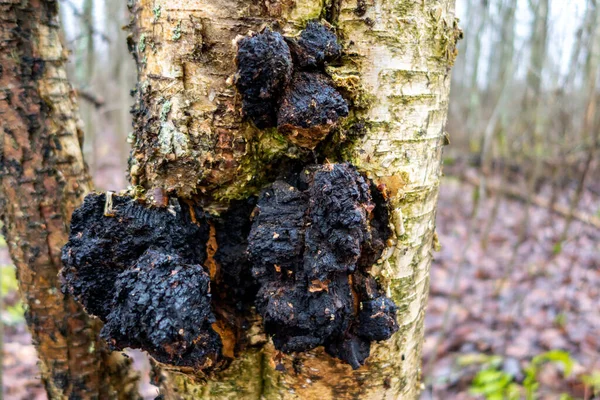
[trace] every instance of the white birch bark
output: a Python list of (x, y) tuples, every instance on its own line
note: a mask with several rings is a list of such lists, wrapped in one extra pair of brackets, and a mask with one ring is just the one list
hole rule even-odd
[[(344, 0), (326, 4), (316, 0), (279, 1), (215, 0), (138, 0), (132, 8), (135, 18), (133, 50), (138, 56), (140, 103), (150, 118), (138, 116), (131, 167), (132, 182), (143, 190), (172, 190), (185, 197), (200, 193), (208, 197), (208, 207), (224, 207), (227, 199), (243, 197), (258, 191), (262, 167), (272, 158), (288, 154), (290, 147), (275, 140), (272, 133), (259, 131), (242, 120), (239, 103), (231, 78), (235, 71), (235, 38), (268, 24), (290, 35), (296, 34), (307, 20), (326, 16), (337, 29), (345, 50), (343, 65), (326, 69), (336, 84), (347, 89), (356, 105), (344, 127), (359, 121), (366, 127), (364, 136), (343, 151), (345, 161), (350, 161), (390, 193), (394, 236), (373, 272), (399, 307), (398, 318), (401, 329), (390, 340), (374, 345), (367, 365), (353, 371), (350, 366), (327, 355), (320, 349), (293, 356), (279, 354), (286, 371), (276, 371), (273, 359), (276, 353), (263, 334), (258, 321), (248, 332), (249, 341), (259, 346), (244, 353), (226, 371), (196, 382), (183, 373), (172, 373), (167, 396), (175, 398), (231, 399), (416, 399), (421, 386), (421, 352), (423, 341), (423, 323), (429, 285), (429, 270), (435, 241), (435, 213), (441, 174), (441, 150), (448, 138), (444, 128), (447, 114), (451, 67), (456, 55), (456, 43), (461, 34), (454, 17), (454, 0)], [(159, 135), (159, 149), (149, 147), (152, 135)]]

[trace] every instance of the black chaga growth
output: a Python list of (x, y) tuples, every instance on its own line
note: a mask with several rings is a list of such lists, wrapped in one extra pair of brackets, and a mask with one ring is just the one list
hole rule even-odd
[(230, 205), (229, 209), (218, 218), (212, 219), (216, 232), (216, 240), (218, 244), (214, 257), (220, 268), (219, 275), (216, 280), (224, 284), (229, 295), (233, 292), (238, 293), (235, 297), (244, 302), (257, 291), (251, 289), (254, 285), (250, 270), (250, 265), (246, 254), (247, 240), (251, 226), (250, 217), (256, 205), (256, 196), (244, 200), (233, 201)]
[(292, 57), (289, 48), (281, 34), (267, 28), (262, 32), (243, 39), (238, 42), (236, 86), (242, 97), (244, 114), (252, 120), (258, 128), (265, 128), (273, 126), (276, 122), (277, 102), (292, 75)]
[(222, 366), (247, 344), (243, 339), (246, 315), (253, 301), (277, 349), (287, 352), (299, 352), (322, 346), (331, 354), (358, 368), (369, 355), (371, 341), (387, 340), (397, 329), (396, 306), (382, 291), (369, 273), (369, 268), (380, 256), (390, 235), (387, 210), (382, 194), (349, 164), (327, 164), (292, 170), (264, 190), (260, 197), (232, 203), (230, 209), (217, 217), (206, 214), (199, 208), (177, 199), (166, 200), (164, 207), (151, 207), (130, 197), (111, 194), (90, 194), (73, 215), (69, 240), (63, 249), (62, 287), (105, 323), (101, 334), (113, 349), (136, 348), (145, 350), (161, 363), (207, 371)]
[(324, 72), (325, 63), (340, 58), (342, 50), (332, 29), (316, 21), (310, 21), (298, 38), (285, 38), (280, 34), (267, 28), (260, 33), (243, 38), (238, 42), (236, 86), (242, 98), (242, 107), (245, 115), (260, 129), (275, 127), (293, 143), (301, 147), (314, 148), (335, 126), (340, 118), (347, 116), (349, 111), (347, 102), (334, 87), (332, 82)]
[(295, 74), (282, 99), (277, 116), (278, 130), (286, 135), (290, 141), (300, 146), (312, 148), (327, 135), (340, 116), (347, 116), (349, 111), (347, 103), (338, 91), (334, 89), (330, 80), (327, 76), (317, 73), (301, 72)]
[(328, 353), (349, 363), (355, 368), (362, 366), (369, 355), (371, 341), (388, 339), (398, 328), (396, 321), (396, 307), (392, 301), (384, 296), (374, 280), (368, 274), (369, 262), (379, 256), (390, 233), (387, 223), (387, 212), (383, 203), (375, 204), (368, 181), (348, 164), (329, 164), (308, 168), (292, 179), (276, 181), (261, 194), (258, 201), (258, 213), (254, 219), (248, 242), (248, 251), (254, 276), (260, 284), (256, 302), (258, 311), (263, 317), (266, 332), (272, 335), (276, 348), (285, 352), (305, 351), (323, 345)]
[(137, 261), (135, 265), (118, 275), (115, 284), (115, 292), (111, 311), (100, 334), (116, 349), (128, 347), (146, 349), (157, 361), (202, 369), (217, 364), (221, 349), (221, 339), (211, 326), (216, 320), (211, 310), (210, 278), (201, 265), (185, 263), (181, 257), (155, 250), (147, 250)]
[[(189, 206), (176, 202), (167, 208), (149, 208), (129, 197), (103, 193), (87, 195), (82, 206), (73, 213), (69, 240), (63, 248), (62, 255), (64, 267), (62, 271), (66, 287), (86, 308), (89, 313), (105, 319), (111, 308), (111, 299), (117, 275), (134, 265), (142, 254), (151, 247), (164, 252), (177, 254), (187, 263), (195, 264), (206, 258), (206, 249), (200, 243), (206, 243), (209, 233), (208, 224), (194, 224)], [(203, 220), (204, 216), (195, 210), (194, 220)]]
[(209, 237), (209, 227), (202, 212), (176, 200), (164, 208), (148, 207), (128, 197), (108, 194), (92, 194), (87, 196), (82, 206), (73, 213), (69, 242), (63, 247), (63, 290), (69, 292), (86, 307), (87, 311), (105, 322), (101, 334), (113, 348), (120, 350), (126, 347), (139, 348), (147, 351), (159, 361), (179, 366), (187, 366), (199, 369), (214, 368), (221, 358), (221, 339), (211, 326), (215, 319), (211, 306), (210, 279), (201, 264), (206, 258), (206, 244)]
[(294, 56), (294, 61), (299, 68), (306, 69), (314, 68), (312, 69), (322, 68), (325, 61), (332, 61), (341, 57), (342, 49), (333, 30), (318, 22), (314, 21), (310, 21), (302, 32), (297, 40), (292, 39), (288, 39), (288, 43)]

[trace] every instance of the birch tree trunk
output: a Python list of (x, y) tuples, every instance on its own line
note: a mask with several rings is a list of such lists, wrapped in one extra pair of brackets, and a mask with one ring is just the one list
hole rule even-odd
[[(172, 398), (230, 399), (416, 399), (421, 387), (421, 351), (424, 331), (423, 326), (435, 232), (435, 212), (441, 173), (441, 151), (446, 139), (445, 129), (451, 68), (456, 54), (456, 42), (461, 36), (454, 13), (454, 0), (304, 0), (300, 1), (274, 0), (133, 0), (130, 48), (137, 62), (139, 72), (129, 173), (135, 190), (159, 197), (165, 192), (201, 199), (206, 209), (217, 212), (227, 208), (230, 200), (254, 195), (273, 176), (270, 166), (287, 157), (309, 160), (323, 156), (332, 162), (348, 161), (389, 192), (392, 209), (390, 222), (395, 233), (373, 271), (398, 307), (399, 331), (389, 340), (375, 345), (366, 365), (354, 371), (350, 366), (327, 355), (321, 348), (301, 354), (289, 355), (277, 353), (257, 323), (248, 329), (246, 341), (251, 344), (225, 371), (203, 378), (171, 370), (169, 380), (163, 380), (163, 395)], [(350, 116), (330, 138), (330, 147), (316, 147), (316, 155), (306, 154), (270, 130), (259, 130), (242, 118), (240, 99), (231, 81), (235, 72), (236, 38), (268, 26), (287, 35), (296, 35), (310, 19), (326, 19), (335, 26), (344, 48), (342, 64), (327, 67), (327, 73), (352, 102)], [(285, 367), (275, 371), (275, 357)]]
[(19, 0), (0, 0), (0, 174), (0, 208), (2, 213), (3, 231), (15, 266), (26, 311), (25, 316), (40, 358), (43, 381), (50, 399), (122, 399), (137, 398), (136, 378), (130, 374), (129, 361), (117, 353), (111, 354), (98, 336), (100, 322), (87, 316), (83, 308), (70, 297), (62, 294), (58, 277), (61, 248), (67, 240), (69, 219), (73, 210), (90, 190), (91, 184), (82, 156), (81, 147), (82, 134), (75, 99), (66, 77), (65, 65), (66, 57), (60, 42), (56, 2), (41, 0), (23, 2)]

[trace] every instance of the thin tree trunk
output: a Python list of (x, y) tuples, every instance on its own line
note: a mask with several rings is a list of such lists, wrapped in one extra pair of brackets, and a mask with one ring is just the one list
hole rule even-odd
[[(84, 0), (82, 7), (81, 18), (76, 19), (79, 25), (78, 30), (81, 36), (76, 43), (74, 58), (76, 59), (75, 67), (76, 87), (81, 90), (85, 90), (94, 93), (95, 66), (97, 62), (95, 48), (95, 41), (94, 0)], [(80, 107), (80, 114), (85, 134), (85, 138), (83, 151), (89, 168), (93, 177), (96, 173), (98, 166), (97, 148), (96, 143), (97, 137), (96, 133), (95, 108), (93, 104), (83, 102)]]
[(567, 239), (569, 229), (573, 219), (573, 215), (578, 206), (584, 191), (586, 182), (593, 162), (596, 158), (597, 151), (599, 146), (598, 140), (599, 136), (596, 124), (597, 100), (597, 88), (598, 68), (600, 64), (600, 30), (597, 29), (597, 25), (600, 21), (600, 8), (595, 6), (592, 10), (594, 22), (591, 41), (588, 51), (586, 62), (586, 75), (585, 80), (588, 91), (586, 98), (586, 104), (582, 127), (582, 136), (588, 144), (587, 155), (584, 162), (584, 168), (579, 179), (575, 192), (571, 200), (570, 212), (567, 218), (559, 240), (560, 244)]
[[(456, 85), (461, 91), (468, 92), (468, 78), (467, 74), (468, 66), (468, 56), (471, 50), (469, 44), (472, 43), (470, 36), (471, 30), (464, 31), (464, 39), (459, 47), (460, 49), (459, 53), (455, 61), (454, 75), (453, 79)], [(473, 19), (474, 9), (473, 0), (464, 0), (463, 6), (466, 11), (464, 21), (461, 21), (463, 26), (472, 26), (471, 22)], [(455, 88), (452, 93), (456, 94)]]
[[(501, 33), (497, 45), (500, 50), (498, 58), (497, 69), (495, 73), (489, 74), (494, 85), (493, 89), (497, 90), (504, 80), (508, 78), (512, 67), (515, 45), (514, 41), (515, 37), (515, 31), (517, 0), (509, 0), (503, 3), (500, 10), (501, 20)], [(490, 56), (490, 68), (494, 60)]]
[[(373, 346), (367, 365), (353, 371), (350, 366), (327, 355), (321, 348), (292, 356), (278, 353), (266, 339), (258, 321), (247, 332), (246, 341), (255, 345), (241, 353), (226, 370), (199, 382), (182, 372), (172, 371), (162, 393), (173, 398), (232, 399), (417, 399), (421, 384), (420, 370), (424, 315), (427, 296), (438, 190), (441, 174), (441, 151), (444, 141), (451, 67), (456, 55), (455, 43), (461, 34), (454, 17), (454, 0), (414, 2), (405, 0), (331, 1), (324, 7), (322, 1), (180, 0), (136, 0), (131, 7), (134, 18), (130, 48), (138, 63), (137, 103), (134, 112), (134, 132), (130, 171), (132, 184), (150, 194), (165, 191), (184, 197), (200, 198), (207, 210), (223, 210), (230, 200), (254, 195), (268, 179), (270, 162), (292, 154), (299, 158), (293, 145), (276, 140), (277, 132), (259, 130), (242, 119), (240, 103), (231, 79), (235, 73), (236, 37), (260, 30), (265, 23), (288, 35), (297, 34), (307, 20), (323, 17), (336, 26), (345, 48), (342, 65), (329, 66), (327, 71), (338, 87), (345, 87), (354, 104), (350, 117), (332, 140), (338, 151), (327, 153), (321, 147), (315, 150), (317, 158), (325, 157), (332, 162), (351, 162), (390, 193), (392, 209), (390, 222), (396, 230), (374, 271), (397, 306), (400, 329), (391, 339)], [(340, 137), (359, 126), (362, 136), (353, 142), (341, 142)], [(275, 356), (284, 367), (275, 370)]]
[(111, 83), (111, 85), (102, 89), (104, 98), (115, 98), (110, 103), (114, 106), (105, 111), (111, 116), (111, 126), (117, 138), (117, 145), (121, 160), (125, 162), (129, 153), (129, 145), (126, 138), (131, 130), (131, 119), (130, 110), (132, 102), (131, 91), (131, 83), (135, 81), (136, 73), (135, 66), (127, 51), (126, 37), (127, 33), (123, 28), (127, 23), (129, 16), (126, 4), (121, 0), (104, 0), (104, 8), (111, 11), (113, 18), (107, 19), (105, 29), (111, 40), (108, 52), (111, 56), (106, 58), (109, 68), (104, 72), (106, 76), (102, 81)]
[(547, 44), (548, 30), (549, 4), (549, 0), (539, 0), (534, 5), (533, 0), (530, 2), (531, 8), (534, 18), (530, 40), (531, 47), (526, 80), (527, 84), (524, 100), (524, 109), (529, 116), (529, 128), (532, 133), (531, 139), (532, 145), (532, 156), (538, 159), (543, 155), (542, 150), (543, 142), (541, 136), (544, 124), (544, 119), (541, 111), (542, 101), (541, 95), (542, 89), (542, 80), (545, 61), (547, 57)]
[[(542, 134), (547, 123), (547, 117), (542, 112), (543, 99), (541, 98), (544, 61), (546, 60), (549, 10), (549, 0), (539, 0), (535, 5), (532, 0), (530, 4), (535, 17), (530, 39), (531, 51), (527, 75), (527, 86), (524, 99), (524, 110), (528, 119), (531, 136), (531, 152), (523, 155), (534, 158), (534, 166), (527, 181), (527, 199), (525, 213), (518, 240), (513, 249), (513, 258), (515, 257), (519, 248), (525, 239), (529, 225), (531, 199), (535, 196), (537, 182), (541, 172), (541, 168), (546, 144), (543, 139)], [(505, 276), (510, 276), (511, 271)]]
[(5, 235), (17, 273), (26, 311), (26, 318), (41, 361), (42, 378), (50, 399), (76, 398), (136, 398), (135, 380), (129, 372), (129, 362), (119, 354), (110, 354), (98, 337), (99, 321), (88, 317), (80, 305), (61, 293), (57, 274), (61, 267), (60, 250), (67, 239), (67, 229), (71, 213), (90, 189), (91, 184), (81, 153), (81, 133), (74, 96), (66, 79), (65, 54), (60, 43), (56, 1), (33, 0), (28, 2), (16, 0), (0, 0), (0, 134), (2, 149), (0, 164), (0, 204)]
[(478, 18), (478, 24), (475, 31), (475, 35), (472, 59), (471, 58), (472, 67), (469, 88), (469, 105), (467, 115), (466, 127), (468, 134), (474, 137), (478, 137), (480, 133), (476, 131), (480, 128), (476, 124), (477, 116), (481, 109), (480, 89), (478, 79), (480, 68), (482, 41), (482, 36), (488, 20), (488, 7), (489, 5), (487, 0), (481, 0), (479, 5), (476, 6), (478, 10), (477, 14)]
[(540, 93), (542, 88), (542, 76), (544, 64), (547, 54), (548, 19), (549, 17), (549, 0), (539, 0), (534, 5), (531, 1), (531, 8), (534, 15), (534, 21), (531, 34), (531, 51), (528, 71), (527, 74), (527, 84), (534, 101)]

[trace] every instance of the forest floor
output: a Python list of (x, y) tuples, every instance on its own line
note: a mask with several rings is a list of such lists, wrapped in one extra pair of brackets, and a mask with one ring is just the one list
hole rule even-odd
[[(503, 197), (498, 204), (497, 215), (490, 224), (496, 198), (479, 197), (479, 206), (473, 218), (474, 187), (455, 178), (445, 178), (440, 192), (437, 231), (441, 245), (431, 269), (431, 289), (426, 319), (423, 371), (425, 388), (421, 399), (471, 399), (482, 398), (471, 393), (476, 374), (484, 369), (496, 371), (495, 379), (503, 385), (509, 382), (520, 387), (532, 360), (552, 350), (563, 350), (569, 359), (561, 358), (562, 366), (574, 364), (569, 378), (563, 378), (564, 369), (552, 363), (536, 372), (539, 398), (558, 399), (560, 394), (567, 393), (575, 399), (592, 399), (589, 380), (597, 372), (596, 381), (600, 381), (600, 230), (578, 221), (571, 223), (565, 243), (557, 244), (566, 220), (540, 207), (530, 206), (527, 219), (525, 203)], [(0, 252), (0, 265), (6, 265), (2, 269), (4, 306), (2, 312), (5, 329), (3, 356), (3, 388), (5, 399), (44, 399), (45, 395), (39, 380), (36, 355), (18, 308), (18, 297), (14, 291), (14, 273), (4, 247)], [(578, 210), (598, 216), (600, 211), (600, 182), (583, 193)], [(142, 388), (146, 398), (153, 398), (156, 391), (146, 383)], [(567, 188), (558, 200), (567, 204), (574, 188)], [(120, 185), (111, 178), (97, 183), (99, 187)], [(147, 376), (143, 357), (133, 357)], [(550, 198), (549, 189), (542, 187), (538, 194)], [(588, 385), (583, 385), (584, 375), (588, 376)], [(123, 173), (114, 170), (112, 177)], [(507, 382), (499, 378), (509, 376)]]
[[(483, 369), (490, 368), (514, 377), (512, 382), (520, 385), (533, 358), (545, 354), (549, 351), (563, 350), (562, 361), (573, 365), (571, 376), (565, 379), (556, 362), (539, 369), (536, 377), (539, 398), (558, 399), (561, 393), (577, 399), (592, 399), (590, 384), (583, 385), (582, 380), (594, 380), (597, 386), (600, 364), (600, 229), (574, 220), (562, 245), (558, 245), (566, 220), (542, 208), (531, 206), (527, 220), (525, 203), (501, 197), (495, 218), (491, 218), (497, 198), (480, 198), (479, 206), (473, 219), (474, 186), (469, 187), (457, 179), (447, 178), (443, 183), (440, 194), (437, 221), (437, 231), (441, 245), (431, 269), (431, 286), (426, 319), (426, 338), (423, 364), (426, 388), (421, 399), (464, 399), (479, 398), (469, 393), (475, 375)], [(600, 216), (600, 182), (595, 182), (583, 194), (578, 209), (590, 215)], [(557, 199), (566, 206), (575, 189), (567, 187)], [(542, 186), (538, 194), (546, 198), (552, 197), (549, 188)], [(526, 184), (517, 178), (511, 180), (510, 186), (522, 187)]]

